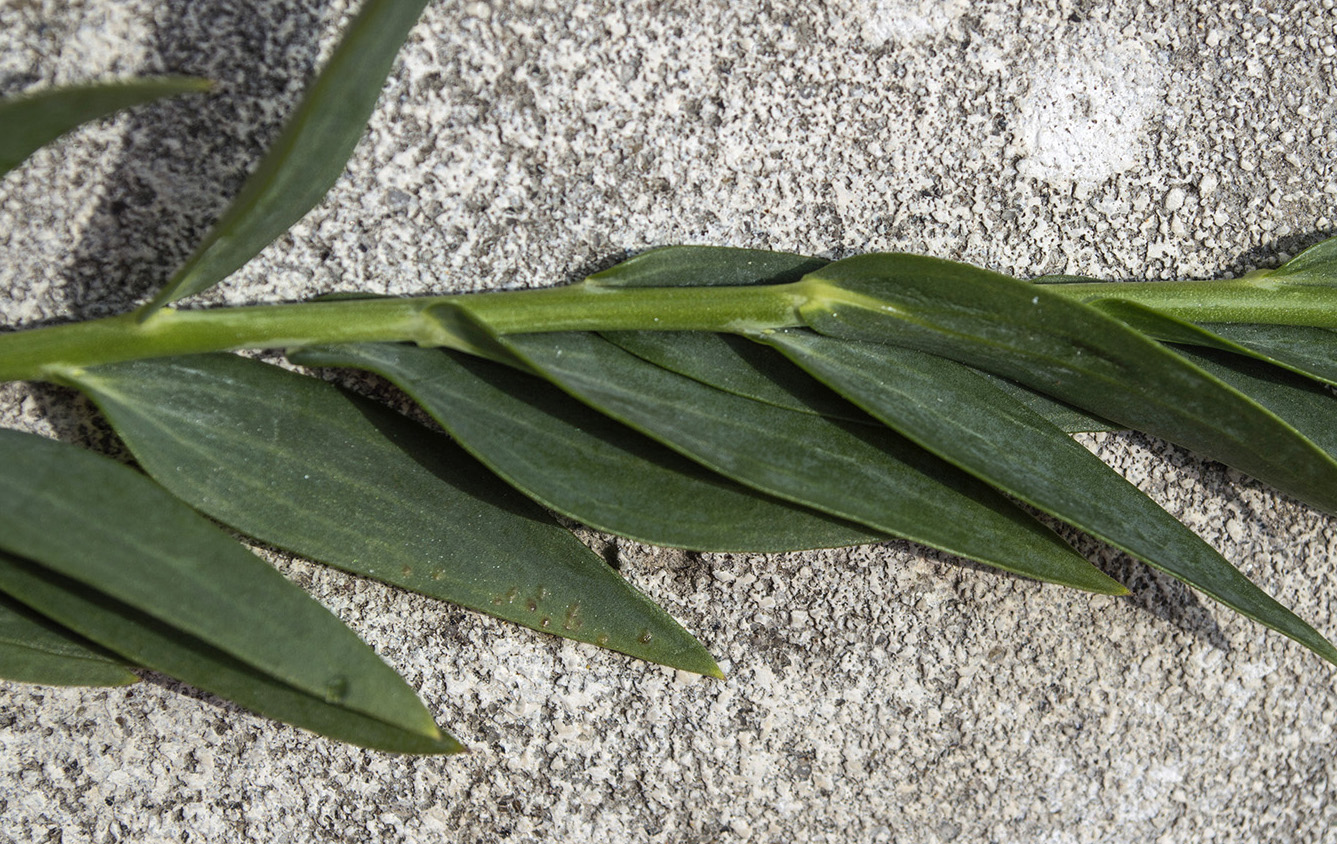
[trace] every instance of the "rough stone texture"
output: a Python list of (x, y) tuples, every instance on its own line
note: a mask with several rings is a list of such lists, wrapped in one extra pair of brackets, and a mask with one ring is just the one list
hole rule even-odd
[[(1073, 538), (1136, 593), (1130, 600), (1092, 597), (1010, 578), (900, 544), (787, 556), (693, 555), (613, 542), (622, 570), (701, 636), (731, 675), (709, 682), (543, 636), (271, 553), (267, 555), (365, 636), (475, 752), (461, 759), (409, 759), (355, 750), (258, 718), (155, 677), (128, 690), (88, 691), (0, 685), (0, 841), (842, 841), (911, 842), (1332, 841), (1337, 822), (1333, 671), (1316, 657), (1132, 562)], [(496, 2), (435, 2), (413, 34), (347, 173), (324, 203), (236, 277), (201, 300), (232, 303), (296, 298), (343, 287), (404, 294), (566, 282), (648, 246), (688, 242), (776, 248), (834, 256), (872, 250), (921, 251), (1019, 274), (1066, 272), (1127, 279), (1233, 274), (1273, 262), (1330, 233), (1337, 188), (1337, 19), (1332, 4), (835, 0), (818, 8), (766, 2)], [(75, 80), (164, 71), (202, 73), (220, 81), (217, 95), (147, 108), (79, 131), (0, 182), (0, 310), (8, 327), (121, 311), (159, 285), (225, 203), (333, 42), (350, 3), (240, 0), (0, 1), (0, 95)], [(1141, 435), (1099, 435), (1088, 444), (1321, 630), (1337, 635), (1333, 522), (1233, 473)], [(84, 404), (53, 387), (0, 386), (4, 424), (116, 448)]]

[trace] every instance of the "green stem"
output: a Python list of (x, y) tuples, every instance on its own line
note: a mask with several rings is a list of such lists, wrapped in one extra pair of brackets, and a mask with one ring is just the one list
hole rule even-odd
[(692, 330), (738, 332), (800, 325), (797, 308), (802, 296), (793, 285), (704, 288), (609, 288), (580, 284), (557, 288), (416, 298), (379, 298), (196, 310), (165, 309), (140, 322), (133, 314), (0, 334), (0, 380), (58, 380), (69, 370), (112, 362), (226, 350), (276, 348), (352, 342), (403, 341), (487, 354), (469, 323), (479, 321), (498, 334), (585, 330)]
[(1109, 298), (1135, 302), (1191, 322), (1218, 323), (1261, 323), (1337, 329), (1337, 286), (1308, 278), (1301, 273), (1283, 274), (1263, 271), (1235, 279), (1139, 282), (1060, 282), (1045, 285), (1052, 292), (1086, 302)]

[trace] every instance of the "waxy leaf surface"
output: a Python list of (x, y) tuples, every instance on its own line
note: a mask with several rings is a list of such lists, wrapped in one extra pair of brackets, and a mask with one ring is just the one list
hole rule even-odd
[(300, 350), (289, 355), (296, 362), (310, 366), (349, 366), (372, 371), (390, 380), (430, 413), (461, 444), (495, 473), (549, 508), (601, 530), (653, 544), (707, 551), (774, 552), (878, 542), (887, 536), (770, 497), (723, 478), (633, 430), (587, 407), (543, 380), (502, 365), (456, 353), (401, 344), (360, 344)]
[(210, 84), (206, 80), (187, 78), (160, 78), (75, 86), (58, 88), (0, 101), (0, 176), (15, 168), (39, 148), (80, 125), (109, 115), (119, 110), (168, 96), (208, 90)]
[(806, 277), (811, 298), (802, 311), (809, 325), (824, 334), (900, 345), (943, 356), (1014, 380), (1113, 421), (1156, 435), (1232, 466), (1328, 512), (1337, 512), (1337, 462), (1259, 405), (1165, 347), (1099, 311), (1032, 284), (963, 264), (910, 255), (867, 255), (834, 263)]
[(697, 641), (550, 516), (501, 482), (446, 438), (378, 404), (349, 395), (323, 381), (234, 355), (218, 354), (114, 364), (81, 372), (70, 379), (95, 400), (145, 470), (177, 496), (209, 515), (255, 538), (313, 559), (560, 636), (601, 645), (638, 657), (708, 674), (719, 671)]
[(969, 368), (948, 359), (888, 345), (830, 338), (807, 331), (770, 332), (763, 337), (800, 365), (895, 430), (984, 481), (1119, 548), (1202, 591), (1226, 605), (1298, 641), (1328, 659), (1337, 661), (1337, 651), (1322, 636), (1245, 578), (1215, 550), (1074, 440), (1033, 412), (1011, 399)]
[(316, 77), (282, 131), (235, 198), (193, 254), (140, 313), (146, 316), (165, 304), (209, 288), (235, 271), (314, 207), (341, 174), (365, 128), (398, 51), (428, 0), (366, 0), (320, 74)]
[(836, 419), (866, 424), (873, 421), (826, 386), (795, 367), (773, 351), (744, 337), (703, 332), (622, 331), (602, 333), (604, 338), (635, 355), (656, 365), (729, 393), (796, 411), (814, 413)]
[(762, 491), (895, 535), (1021, 574), (1096, 591), (1120, 593), (1124, 589), (1073, 552), (1054, 535), (995, 492), (891, 432), (792, 411), (727, 393), (643, 361), (594, 334), (513, 335), (504, 341), (533, 368), (576, 397), (716, 471)]
[(0, 594), (0, 679), (45, 685), (112, 686), (134, 683), (139, 679), (123, 662), (85, 638), (41, 616), (4, 594)]
[[(453, 739), (441, 733), (413, 691), (340, 621), (273, 569), (159, 486), (128, 467), (82, 449), (28, 434), (0, 429), (0, 552), (0, 589), (50, 619), (133, 662), (177, 677), (265, 714), (357, 743), (423, 752), (448, 752), (459, 748)], [(197, 642), (234, 666), (230, 673), (217, 673), (214, 660), (196, 660), (184, 642)], [(380, 742), (387, 734), (400, 737), (391, 747)], [(331, 733), (329, 725), (348, 722), (348, 728)], [(364, 732), (357, 725), (371, 725), (376, 729)]]
[(1214, 349), (1255, 358), (1331, 384), (1337, 384), (1337, 333), (1325, 329), (1308, 327), (1220, 323), (1191, 323), (1139, 303), (1110, 298), (1087, 301), (1088, 305), (1113, 317), (1143, 334), (1163, 342)]
[(588, 277), (584, 282), (592, 286), (617, 287), (636, 287), (731, 286), (768, 283), (775, 284), (796, 281), (804, 275), (826, 265), (829, 261), (788, 253), (714, 246), (670, 246), (650, 250)]

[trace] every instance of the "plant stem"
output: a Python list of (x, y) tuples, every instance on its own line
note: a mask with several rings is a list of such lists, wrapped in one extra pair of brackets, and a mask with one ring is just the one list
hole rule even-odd
[(585, 330), (692, 330), (738, 332), (800, 325), (796, 309), (802, 297), (793, 285), (703, 288), (610, 288), (579, 284), (556, 288), (415, 298), (379, 298), (194, 310), (165, 309), (140, 322), (133, 314), (0, 334), (0, 380), (57, 380), (72, 369), (130, 360), (239, 349), (284, 348), (333, 343), (410, 341), (426, 346), (442, 346), (478, 354), (489, 354), (469, 329), (469, 317), (500, 334)]
[(1045, 285), (1047, 290), (1082, 301), (1110, 298), (1138, 303), (1191, 322), (1218, 323), (1260, 323), (1337, 329), (1337, 286), (1301, 273), (1282, 274), (1263, 271), (1233, 279), (1209, 280), (1130, 282), (1062, 282)]

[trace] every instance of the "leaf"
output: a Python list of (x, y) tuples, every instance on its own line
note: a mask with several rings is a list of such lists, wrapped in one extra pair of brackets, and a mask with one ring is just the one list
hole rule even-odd
[(974, 372), (987, 379), (997, 388), (1045, 419), (1050, 423), (1066, 433), (1100, 432), (1124, 430), (1125, 426), (1116, 424), (1049, 396), (988, 372), (971, 368)]
[(740, 336), (697, 332), (622, 331), (604, 332), (601, 336), (623, 349), (658, 366), (729, 393), (795, 411), (815, 414), (868, 425), (871, 420), (820, 382), (808, 376), (768, 349)]
[(494, 472), (547, 507), (595, 528), (648, 543), (703, 551), (774, 552), (881, 542), (886, 536), (773, 498), (729, 481), (578, 402), (542, 380), (504, 366), (457, 353), (398, 344), (361, 344), (299, 350), (290, 354), (292, 361), (310, 366), (350, 366), (374, 372), (390, 380), (427, 410), (457, 441)]
[(1021, 574), (1094, 591), (1121, 593), (1125, 590), (1072, 551), (1053, 534), (986, 487), (889, 432), (862, 425), (851, 425), (731, 395), (642, 361), (594, 334), (520, 334), (503, 340), (535, 369), (577, 398), (712, 469), (756, 489), (882, 531)]
[(1337, 332), (1322, 328), (1313, 327), (1230, 323), (1203, 323), (1201, 328), (1248, 350), (1255, 356), (1330, 384), (1337, 385)]
[(1165, 347), (1092, 308), (1035, 285), (963, 264), (910, 255), (865, 255), (834, 263), (805, 278), (811, 297), (801, 312), (810, 325), (823, 334), (889, 343), (940, 355), (1011, 379), (1113, 421), (1144, 431), (1221, 461), (1328, 512), (1337, 512), (1337, 462), (1265, 409)]
[(894, 346), (828, 338), (808, 331), (776, 331), (763, 337), (801, 366), (901, 434), (980, 479), (1168, 573), (1238, 611), (1298, 641), (1331, 661), (1337, 662), (1337, 648), (1243, 576), (1215, 550), (1078, 443), (965, 366), (944, 358)]
[(589, 286), (623, 287), (735, 286), (766, 283), (773, 284), (796, 281), (804, 275), (827, 264), (827, 260), (786, 253), (761, 250), (706, 246), (671, 246), (653, 249), (590, 276), (584, 281)]
[(282, 131), (235, 198), (193, 254), (140, 312), (141, 320), (168, 303), (205, 290), (233, 273), (313, 208), (337, 180), (362, 135), (398, 51), (428, 0), (366, 0), (320, 74), (316, 77)]
[[(795, 410), (804, 410), (850, 421), (866, 421), (862, 414), (851, 413), (847, 403), (832, 399), (830, 390), (806, 378), (752, 342), (736, 336), (698, 332), (641, 332), (606, 332), (602, 335), (641, 358), (728, 392)], [(759, 250), (701, 246), (674, 246), (651, 250), (588, 278), (586, 284), (614, 287), (746, 285), (793, 282), (829, 263), (823, 259)], [(997, 385), (1068, 432), (1117, 430), (1121, 427), (1001, 378)]]
[(1085, 302), (1145, 335), (1164, 342), (1210, 348), (1256, 358), (1329, 383), (1337, 384), (1337, 333), (1319, 328), (1220, 323), (1210, 324), (1194, 324), (1138, 303), (1111, 298)]
[(215, 354), (108, 365), (76, 373), (68, 380), (92, 397), (147, 472), (182, 500), (243, 533), (306, 557), (564, 637), (605, 646), (644, 659), (717, 676), (719, 668), (693, 637), (548, 515), (500, 482), (445, 438), (376, 403), (353, 397), (322, 381), (234, 355)]
[(0, 593), (0, 678), (34, 684), (69, 686), (116, 686), (134, 683), (139, 679), (123, 662), (95, 644), (41, 616), (5, 595)]
[(0, 101), (0, 170), (0, 176), (15, 168), (38, 149), (80, 125), (109, 115), (119, 110), (173, 95), (207, 91), (212, 83), (202, 79), (170, 77), (93, 84), (58, 88)]
[(325, 695), (306, 693), (176, 628), (91, 588), (20, 558), (0, 554), (0, 586), (73, 627), (126, 653), (133, 653), (139, 662), (264, 715), (300, 726), (327, 737), (382, 751), (421, 754), (459, 753), (464, 749), (450, 736), (405, 728), (345, 706), (340, 700), (341, 684), (330, 688)]
[[(0, 549), (8, 554), (0, 563), (0, 588), (41, 614), (140, 665), (169, 674), (265, 714), (359, 744), (418, 752), (452, 752), (460, 746), (441, 733), (413, 691), (340, 621), (274, 570), (151, 481), (114, 461), (73, 446), (14, 431), (0, 429)], [(205, 646), (218, 657), (197, 656)]]
[(1252, 358), (1212, 350), (1180, 348), (1178, 352), (1215, 377), (1250, 397), (1254, 401), (1279, 417), (1329, 455), (1337, 459), (1337, 428), (1332, 424), (1337, 412), (1337, 399), (1330, 390), (1310, 379)]

